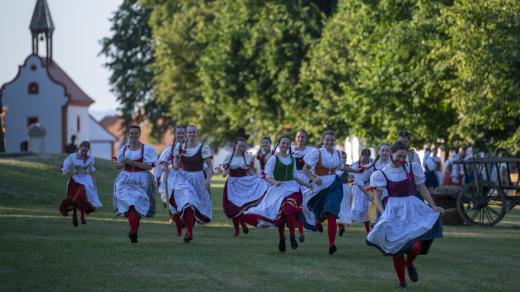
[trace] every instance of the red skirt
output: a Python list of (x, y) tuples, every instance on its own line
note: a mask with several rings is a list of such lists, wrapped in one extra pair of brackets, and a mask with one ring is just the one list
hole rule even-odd
[(72, 177), (69, 180), (67, 188), (67, 196), (62, 202), (59, 208), (60, 213), (64, 216), (68, 216), (68, 212), (73, 210), (75, 208), (88, 214), (95, 211), (95, 207), (90, 203), (87, 200), (85, 187), (82, 185), (74, 181)]
[(260, 215), (254, 214), (243, 214), (241, 218), (246, 223), (256, 227), (267, 227), (263, 224), (259, 224), (262, 222), (267, 223), (272, 226), (276, 226), (277, 227), (285, 223), (287, 217), (294, 216), (297, 220), (301, 221), (302, 216), (302, 206), (303, 200), (301, 192), (296, 192), (285, 198), (281, 205), (278, 213), (274, 220), (265, 217)]

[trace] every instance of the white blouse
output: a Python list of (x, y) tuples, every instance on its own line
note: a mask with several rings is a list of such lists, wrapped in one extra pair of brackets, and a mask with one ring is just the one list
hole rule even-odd
[[(274, 178), (274, 173), (276, 162), (276, 157), (278, 156), (273, 155), (274, 156), (271, 156), (267, 162), (265, 167), (265, 171), (266, 177)], [(291, 156), (287, 156), (283, 157), (279, 155), (278, 158), (282, 164), (287, 165), (285, 166), (290, 165), (290, 163), (295, 159)], [(294, 171), (296, 171), (296, 163), (294, 163)]]
[[(198, 151), (202, 144), (200, 142), (194, 147), (188, 148), (184, 148), (186, 147), (185, 145), (187, 144), (182, 144), (182, 150), (185, 151), (185, 156), (190, 157), (195, 155)], [(211, 148), (207, 145), (203, 145), (202, 148), (202, 158), (204, 159), (208, 158), (212, 158), (213, 154)], [(179, 152), (180, 144), (177, 144), (174, 150), (174, 156), (178, 156)]]
[[(406, 171), (401, 167), (394, 167), (390, 164), (386, 166), (381, 170), (376, 170), (370, 178), (370, 186), (381, 190), (385, 189), (387, 184), (385, 177), (382, 172), (383, 172), (390, 181), (394, 182), (398, 182), (407, 179), (407, 174), (406, 172), (410, 173), (410, 166), (408, 163), (405, 165)], [(414, 181), (415, 185), (425, 184), (425, 176), (421, 166), (416, 163), (412, 163), (412, 168), (414, 177)]]
[(308, 146), (305, 147), (304, 150), (298, 150), (297, 151), (296, 146), (291, 146), (291, 149), (294, 157), (303, 157), (305, 156), (312, 151), (316, 149), (316, 148)]
[(90, 173), (95, 171), (96, 169), (94, 165), (94, 158), (91, 156), (87, 156), (87, 159), (79, 159), (77, 153), (72, 153), (66, 157), (63, 163), (61, 170), (64, 174), (68, 174), (72, 167), (74, 169), (72, 174), (76, 174), (80, 175)]
[[(224, 163), (225, 164), (229, 164), (229, 168), (232, 169), (239, 169), (237, 168), (247, 169), (254, 163), (254, 159), (251, 155), (246, 153), (245, 155), (246, 156), (238, 155), (239, 156), (234, 155), (232, 160), (230, 163), (231, 155), (229, 155), (225, 158)], [(244, 157), (245, 157), (245, 161), (244, 162)]]
[(342, 166), (342, 162), (340, 158), (340, 154), (338, 150), (334, 150), (332, 154), (322, 147), (318, 149), (314, 149), (307, 154), (304, 158), (305, 163), (312, 168), (316, 167), (320, 158), (321, 153), (321, 162), (322, 166), (329, 169), (334, 168), (340, 169)]
[[(169, 163), (170, 161), (169, 159), (172, 154), (173, 156), (172, 145), (170, 144), (163, 150), (157, 161), (157, 164), (164, 163)], [(179, 143), (175, 144), (178, 145), (178, 144)]]
[[(116, 156), (117, 161), (121, 163), (124, 159), (131, 160), (139, 160), (141, 157), (141, 147), (137, 150), (130, 150), (128, 143), (127, 145), (123, 146), (118, 152)], [(144, 157), (143, 162), (150, 165), (154, 165), (156, 162), (157, 158), (157, 154), (155, 150), (152, 146), (145, 144), (144, 145), (144, 150), (143, 155)], [(125, 157), (123, 159), (123, 152), (125, 153)], [(126, 152), (125, 150), (126, 147)]]

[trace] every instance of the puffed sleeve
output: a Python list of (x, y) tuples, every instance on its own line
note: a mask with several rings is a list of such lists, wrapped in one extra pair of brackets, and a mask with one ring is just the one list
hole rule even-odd
[(229, 155), (227, 155), (223, 161), (223, 164), (230, 164), (231, 162), (231, 154)]
[(306, 164), (310, 166), (311, 168), (315, 168), (317, 164), (318, 163), (320, 150), (318, 149), (314, 149), (304, 156), (304, 160)]
[(265, 170), (266, 177), (274, 178), (274, 173), (276, 162), (276, 156), (271, 156), (267, 162), (265, 166)]
[(414, 162), (413, 164), (412, 162), (412, 170), (413, 172), (415, 185), (417, 185), (424, 184), (426, 180), (425, 175), (421, 166), (420, 165), (420, 164)]
[(148, 145), (145, 145), (144, 154), (144, 163), (154, 166), (157, 160), (157, 154), (154, 148)]
[(250, 154), (246, 154), (246, 162), (248, 167), (254, 167), (255, 158), (251, 155)]
[(125, 147), (128, 147), (125, 145), (122, 147), (121, 147), (116, 155), (116, 159), (118, 162), (122, 162), (124, 159), (123, 155)]
[(385, 189), (387, 184), (386, 180), (381, 170), (376, 170), (378, 171), (373, 172), (371, 176), (370, 177), (370, 186), (371, 188), (375, 188), (381, 190)]
[(364, 185), (366, 180), (367, 180), (367, 176), (366, 171), (362, 173), (354, 173), (354, 183), (357, 185)]
[(172, 152), (172, 148), (171, 146), (167, 146), (162, 152), (157, 161), (157, 164), (163, 163), (167, 163), (169, 162), (169, 158)]
[(202, 158), (204, 159), (209, 158), (213, 158), (212, 150), (211, 149), (208, 145), (204, 145), (202, 149)]
[(92, 155), (90, 158), (90, 162), (89, 167), (90, 172), (95, 172), (96, 170), (95, 164), (94, 162), (94, 158)]
[(73, 155), (75, 155), (76, 154), (73, 154), (69, 155), (64, 159), (61, 170), (63, 174), (68, 174), (71, 166), (72, 166), (73, 162)]

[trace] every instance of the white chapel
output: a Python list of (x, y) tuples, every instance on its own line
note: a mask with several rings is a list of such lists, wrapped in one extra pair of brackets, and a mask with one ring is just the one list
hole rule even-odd
[[(91, 154), (96, 157), (110, 159), (113, 155), (116, 137), (108, 131), (89, 114), (89, 108), (94, 102), (53, 59), (53, 39), (54, 25), (49, 8), (45, 0), (37, 0), (30, 24), (30, 29), (32, 37), (32, 52), (19, 67), (17, 75), (10, 81), (2, 85), (0, 89), (0, 96), (3, 108), (3, 124), (5, 131), (5, 149), (7, 153), (23, 152), (31, 150), (31, 132), (41, 136), (38, 146), (41, 153), (64, 153), (71, 137), (76, 136), (76, 145), (81, 141), (86, 140), (91, 142)], [(39, 55), (39, 42), (45, 43), (45, 56)]]

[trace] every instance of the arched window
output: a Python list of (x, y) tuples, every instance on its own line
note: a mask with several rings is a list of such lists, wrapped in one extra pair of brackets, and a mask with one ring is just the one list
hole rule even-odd
[(29, 82), (28, 89), (28, 94), (38, 94), (39, 90), (39, 87), (37, 83), (35, 82), (31, 82), (30, 84)]

